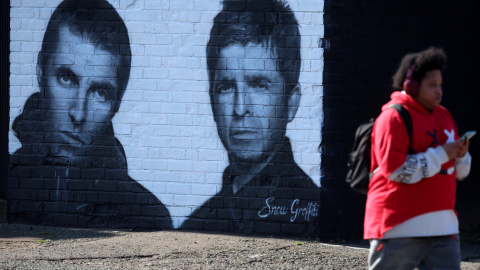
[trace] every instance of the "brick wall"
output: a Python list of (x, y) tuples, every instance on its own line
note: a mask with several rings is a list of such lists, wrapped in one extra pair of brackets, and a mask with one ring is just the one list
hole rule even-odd
[[(221, 189), (223, 172), (228, 164), (227, 154), (218, 136), (209, 99), (205, 49), (214, 17), (222, 8), (221, 2), (216, 0), (174, 1), (132, 0), (112, 1), (111, 3), (124, 21), (128, 30), (132, 54), (130, 78), (120, 107), (112, 121), (115, 136), (123, 146), (128, 166), (128, 174), (163, 203), (169, 211), (174, 228), (178, 228), (191, 213)], [(318, 149), (321, 140), (320, 129), (323, 117), (322, 106), (322, 93), (323, 49), (318, 46), (323, 34), (323, 1), (289, 1), (289, 3), (300, 25), (302, 64), (300, 78), (302, 97), (295, 119), (287, 125), (287, 135), (291, 140), (295, 161), (316, 184), (320, 186), (320, 155)], [(22, 145), (11, 129), (14, 120), (21, 114), (27, 100), (32, 94), (39, 91), (36, 70), (37, 57), (49, 19), (60, 1), (38, 1), (12, 0), (11, 4), (10, 83), (10, 115), (9, 152), (13, 155)], [(53, 197), (54, 187), (47, 192), (37, 191), (50, 183), (41, 170), (35, 170), (10, 181), (10, 194), (17, 199), (39, 201)], [(88, 182), (74, 181), (71, 186), (81, 193), (62, 190), (63, 198), (77, 198), (72, 200), (86, 201), (89, 194), (99, 201), (101, 196), (91, 194), (97, 187)], [(65, 218), (61, 219), (57, 217), (47, 219), (54, 223), (60, 220), (68, 225), (91, 226), (110, 226), (108, 222), (77, 219), (69, 224)], [(94, 179), (101, 171), (83, 170), (79, 173)], [(72, 214), (67, 204), (59, 207)], [(25, 221), (33, 221), (35, 216), (29, 215)], [(12, 213), (19, 210), (17, 206), (11, 206)], [(53, 205), (49, 204), (39, 208), (45, 210)], [(153, 224), (150, 218), (147, 224)], [(44, 179), (33, 183), (38, 178)]]
[[(10, 22), (9, 13), (9, 7), (8, 3), (3, 3), (0, 5), (0, 9), (2, 24), (1, 22), (2, 28), (0, 38), (0, 48), (1, 52), (0, 57), (0, 64), (2, 72), (0, 74), (0, 79), (1, 83), (0, 88), (2, 92), (0, 118), (0, 140), (2, 152), (0, 152), (0, 164), (9, 164), (8, 145), (8, 135), (9, 95), (8, 86), (9, 88), (9, 79), (8, 68), (9, 64), (8, 60), (9, 54), (9, 34), (8, 36)], [(4, 168), (0, 167), (0, 203), (6, 203), (8, 172), (6, 165)], [(0, 211), (0, 216), (6, 216), (6, 208), (2, 207), (5, 211)]]
[[(52, 211), (56, 213), (50, 222), (76, 226), (111, 226), (141, 224), (145, 227), (161, 228), (164, 220), (158, 218), (152, 202), (161, 201), (169, 211), (174, 229), (178, 228), (190, 214), (203, 204), (225, 203), (208, 201), (222, 188), (222, 174), (229, 163), (227, 153), (219, 138), (210, 103), (205, 50), (214, 16), (223, 8), (219, 0), (177, 1), (110, 1), (123, 19), (128, 29), (132, 55), (130, 79), (119, 110), (113, 119), (114, 133), (123, 146), (128, 166), (128, 174), (145, 188), (133, 187), (149, 192), (138, 194), (126, 193), (112, 194), (112, 186), (103, 182), (93, 184), (84, 178), (94, 178), (105, 171), (94, 168), (68, 173), (77, 175), (69, 190), (55, 188), (56, 182), (51, 179), (47, 167), (10, 180), (9, 197), (35, 203), (23, 205), (32, 211), (24, 221), (34, 223), (41, 211)], [(329, 237), (361, 237), (365, 197), (351, 191), (344, 182), (347, 154), (351, 150), (354, 129), (359, 123), (378, 114), (380, 106), (388, 100), (392, 75), (405, 52), (421, 50), (432, 45), (444, 47), (449, 58), (444, 78), (444, 105), (451, 111), (458, 123), (460, 132), (476, 128), (479, 114), (476, 86), (480, 84), (475, 65), (479, 62), (480, 36), (474, 34), (480, 25), (480, 4), (473, 1), (400, 1), (396, 0), (342, 1), (290, 1), (290, 5), (300, 25), (302, 66), (300, 76), (302, 98), (296, 117), (287, 127), (287, 135), (291, 140), (295, 161), (321, 189), (320, 218), (315, 221), (315, 229), (275, 222), (256, 222), (257, 233), (306, 233)], [(20, 115), (28, 98), (38, 90), (36, 63), (47, 22), (60, 1), (24, 1), (11, 1), (10, 86), (10, 129), (15, 118)], [(458, 188), (457, 205), (462, 229), (478, 228), (480, 222), (480, 207), (477, 196), (479, 172), (475, 168), (478, 145), (473, 138), (470, 151), (473, 157), (472, 173)], [(120, 203), (121, 207), (115, 211), (134, 214), (134, 218), (127, 222), (94, 218), (81, 218), (82, 210), (79, 203), (93, 201), (103, 206), (102, 201)], [(11, 129), (8, 141), (10, 155), (22, 146)], [(224, 230), (228, 223), (207, 223), (211, 226), (194, 224), (190, 228)], [(52, 202), (41, 205), (37, 201), (46, 201), (55, 196), (71, 199), (64, 204)], [(236, 204), (241, 209), (252, 209), (248, 203)], [(21, 204), (15, 204), (10, 211), (21, 208)], [(59, 208), (69, 215), (60, 217)], [(317, 149), (320, 143), (322, 157)], [(102, 190), (101, 194), (95, 193), (97, 188)], [(40, 189), (51, 186), (48, 191)]]
[[(449, 57), (444, 77), (444, 92), (443, 105), (450, 110), (457, 122), (461, 133), (468, 130), (477, 129), (480, 112), (477, 102), (479, 77), (476, 66), (480, 59), (479, 51), (480, 37), (475, 34), (480, 24), (479, 16), (480, 4), (472, 1), (402, 1), (390, 0), (346, 1), (325, 1), (325, 43), (329, 46), (325, 49), (324, 92), (324, 124), (322, 128), (322, 166), (323, 208), (325, 216), (322, 232), (336, 234), (361, 236), (363, 228), (363, 216), (365, 196), (355, 194), (349, 189), (344, 181), (346, 171), (347, 153), (351, 150), (354, 131), (358, 124), (379, 114), (381, 105), (388, 101), (391, 90), (391, 78), (397, 67), (401, 58), (405, 53), (419, 51), (431, 46), (442, 46)], [(480, 144), (473, 139), (470, 148), (473, 159), (471, 175), (463, 182), (459, 183), (457, 195), (457, 208), (459, 212), (460, 226), (465, 229), (478, 227), (480, 223), (479, 205), (477, 195), (479, 184), (476, 180), (479, 175), (476, 156), (480, 153)]]

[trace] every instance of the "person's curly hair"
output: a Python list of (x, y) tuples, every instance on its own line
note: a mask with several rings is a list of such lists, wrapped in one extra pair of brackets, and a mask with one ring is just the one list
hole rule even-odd
[(440, 70), (443, 74), (446, 64), (447, 60), (447, 56), (442, 48), (431, 47), (423, 51), (416, 53), (410, 53), (404, 56), (401, 61), (399, 67), (393, 77), (392, 76), (393, 82), (392, 87), (397, 90), (403, 90), (403, 83), (405, 80), (407, 72), (413, 64), (415, 67), (412, 78), (420, 83), (424, 77), (427, 72), (434, 70)]

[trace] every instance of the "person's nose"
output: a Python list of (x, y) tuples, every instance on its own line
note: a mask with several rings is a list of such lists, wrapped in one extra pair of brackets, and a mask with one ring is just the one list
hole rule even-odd
[(78, 89), (76, 95), (73, 96), (71, 101), (70, 102), (69, 115), (72, 122), (76, 125), (78, 125), (84, 121), (87, 113), (86, 111), (87, 107), (86, 102), (87, 104), (87, 91), (83, 89), (79, 88), (81, 89)]
[(242, 117), (249, 114), (250, 112), (248, 108), (249, 108), (247, 95), (246, 86), (240, 86), (235, 90), (234, 111), (235, 116), (239, 116)]
[(443, 90), (442, 91), (442, 86), (437, 86), (435, 90), (436, 95), (442, 96)]

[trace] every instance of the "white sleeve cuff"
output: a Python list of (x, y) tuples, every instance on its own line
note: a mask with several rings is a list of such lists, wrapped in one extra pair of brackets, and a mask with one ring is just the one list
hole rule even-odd
[(471, 160), (471, 156), (468, 151), (465, 155), (466, 156), (460, 157), (462, 158), (457, 158), (455, 159), (455, 163), (467, 163), (469, 159), (470, 160)]
[(469, 175), (471, 167), (471, 156), (468, 151), (465, 156), (461, 158), (456, 158), (455, 161), (455, 165), (456, 177), (458, 180), (462, 180)]
[(405, 163), (392, 173), (388, 178), (393, 181), (400, 182), (407, 184), (413, 184), (418, 182), (424, 178), (431, 177), (439, 172), (443, 164), (449, 161), (448, 155), (441, 145), (435, 148), (428, 148), (425, 152), (412, 155), (407, 155), (407, 159)]
[(440, 162), (443, 164), (449, 161), (448, 155), (442, 146), (439, 146), (434, 149), (431, 148), (427, 149), (427, 153), (429, 150), (433, 150), (435, 151), (435, 155), (438, 156)]

